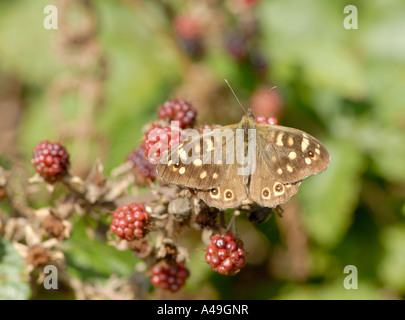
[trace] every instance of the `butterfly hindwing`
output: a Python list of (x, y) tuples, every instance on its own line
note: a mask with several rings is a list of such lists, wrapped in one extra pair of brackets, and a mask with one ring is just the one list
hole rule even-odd
[(234, 208), (239, 207), (242, 201), (248, 198), (248, 192), (246, 184), (244, 182), (244, 176), (238, 174), (238, 166), (229, 166), (227, 174), (222, 184), (218, 187), (213, 189), (207, 190), (195, 190), (198, 197), (202, 199), (208, 206), (217, 208), (223, 210), (230, 208)]
[(323, 171), (327, 168), (330, 157), (326, 148), (316, 139), (303, 131), (291, 128), (275, 125), (265, 125), (257, 124), (258, 146), (257, 153), (262, 155), (263, 159), (267, 163), (268, 169), (274, 179), (283, 183), (292, 183), (300, 181), (309, 176)]
[(255, 170), (252, 175), (250, 185), (250, 195), (251, 199), (259, 205), (263, 207), (268, 207), (273, 208), (280, 204), (288, 202), (291, 197), (298, 192), (298, 188), (301, 182), (299, 181), (294, 183), (284, 184), (273, 177), (270, 173), (269, 169), (264, 161), (263, 157), (259, 154), (258, 162), (263, 164), (262, 170)]

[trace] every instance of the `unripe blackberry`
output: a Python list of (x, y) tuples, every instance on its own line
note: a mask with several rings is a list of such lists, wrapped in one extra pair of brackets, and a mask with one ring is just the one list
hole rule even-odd
[(246, 259), (242, 241), (239, 239), (237, 239), (231, 234), (228, 233), (224, 235), (215, 235), (211, 237), (211, 241), (207, 248), (205, 257), (205, 261), (211, 266), (211, 269), (221, 274), (228, 275), (233, 275), (240, 271), (240, 270), (246, 263)]
[(31, 163), (35, 166), (36, 172), (42, 176), (46, 181), (52, 183), (63, 178), (67, 174), (70, 163), (69, 162), (69, 155), (64, 147), (57, 143), (52, 143), (46, 140), (45, 141), (38, 143), (33, 152), (33, 157)]
[(181, 38), (179, 39), (180, 43), (181, 46), (184, 50), (191, 58), (198, 59), (202, 57), (204, 55), (205, 51), (205, 46), (202, 38), (198, 37), (200, 38)]
[(110, 228), (113, 233), (117, 234), (120, 239), (125, 240), (131, 241), (137, 238), (141, 238), (148, 232), (149, 220), (149, 215), (145, 208), (142, 204), (133, 203), (128, 205), (124, 205), (120, 208), (114, 211), (113, 216), (113, 220)]
[(195, 121), (197, 112), (191, 105), (191, 104), (182, 99), (174, 99), (164, 102), (163, 105), (159, 108), (158, 115), (159, 119), (165, 120), (170, 123), (172, 121), (179, 121), (179, 127), (182, 129), (191, 127)]
[(140, 146), (134, 150), (128, 155), (126, 160), (131, 163), (133, 167), (133, 171), (135, 175), (137, 184), (143, 186), (149, 185), (148, 182), (153, 182), (156, 177), (156, 166), (152, 164), (146, 159), (145, 154), (144, 146)]
[(235, 32), (235, 33), (228, 34), (226, 37), (226, 49), (233, 59), (239, 62), (243, 61), (247, 56), (248, 55), (248, 51), (246, 38), (244, 35), (239, 32)]
[(146, 157), (149, 162), (156, 165), (165, 152), (169, 150), (182, 141), (182, 138), (179, 131), (173, 130), (169, 127), (164, 127), (156, 126), (147, 133), (143, 141), (143, 145)]
[(173, 292), (173, 293), (179, 291), (184, 284), (186, 280), (189, 276), (189, 270), (185, 267), (183, 263), (177, 263), (175, 267), (171, 267), (165, 262), (160, 262), (151, 269), (152, 273), (151, 278), (151, 283), (155, 286), (160, 286), (163, 290), (167, 290)]
[(268, 61), (264, 54), (263, 55), (260, 51), (254, 50), (252, 52), (251, 50), (249, 57), (251, 65), (254, 71), (259, 75), (265, 75), (268, 69)]
[(267, 124), (276, 125), (278, 124), (278, 119), (276, 117), (272, 116), (268, 117), (268, 118), (264, 116), (258, 116), (255, 118), (255, 122), (258, 123), (263, 123)]

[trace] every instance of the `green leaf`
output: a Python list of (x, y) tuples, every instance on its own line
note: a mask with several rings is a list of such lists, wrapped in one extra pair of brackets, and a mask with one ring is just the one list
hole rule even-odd
[(68, 268), (68, 273), (83, 280), (93, 278), (107, 278), (114, 274), (121, 276), (129, 275), (132, 272), (135, 265), (139, 260), (133, 256), (130, 250), (120, 251), (104, 242), (96, 238), (90, 239), (86, 233), (83, 221), (79, 220), (74, 225), (74, 232), (71, 238), (63, 242), (64, 250), (66, 257)]
[(405, 293), (405, 223), (404, 223), (386, 228), (382, 233), (381, 240), (384, 247), (384, 253), (383, 258), (379, 266), (379, 273), (380, 277), (384, 283), (404, 293)]
[(19, 255), (10, 242), (1, 237), (0, 238), (0, 300), (21, 300), (30, 298), (31, 292), (30, 287), (24, 274), (25, 264), (23, 258)]
[(301, 201), (303, 214), (302, 218), (305, 229), (312, 239), (322, 246), (329, 247), (333, 247), (341, 240), (345, 233), (351, 222), (351, 216), (357, 205), (361, 182), (360, 178), (363, 168), (363, 160), (362, 156), (355, 147), (351, 145), (349, 141), (333, 141), (324, 141), (330, 153), (331, 159), (329, 166), (325, 172), (307, 179), (303, 182), (298, 194)]

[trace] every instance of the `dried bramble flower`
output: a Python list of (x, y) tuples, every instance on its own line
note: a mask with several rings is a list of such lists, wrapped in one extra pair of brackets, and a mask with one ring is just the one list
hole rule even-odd
[(49, 251), (45, 248), (39, 245), (32, 245), (28, 250), (26, 258), (26, 263), (35, 267), (40, 267), (46, 265), (51, 259)]
[(63, 240), (65, 237), (65, 227), (62, 221), (54, 216), (55, 215), (49, 215), (42, 221), (42, 226), (44, 229), (48, 238), (55, 238), (59, 240)]

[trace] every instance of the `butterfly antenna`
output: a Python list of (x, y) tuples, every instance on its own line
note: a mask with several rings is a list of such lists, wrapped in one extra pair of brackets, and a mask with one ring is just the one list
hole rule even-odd
[(224, 79), (227, 84), (232, 92), (234, 96), (245, 113), (247, 113), (247, 112), (241, 103), (234, 91), (229, 83), (226, 79)]
[(252, 109), (253, 110), (258, 106), (261, 104), (261, 103), (271, 91), (277, 88), (277, 86), (275, 86), (271, 88), (261, 99)]

